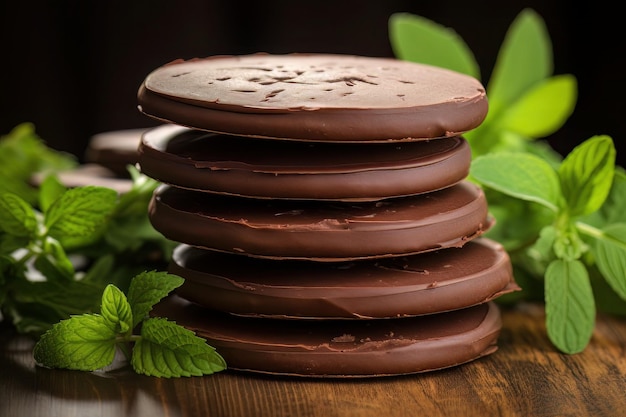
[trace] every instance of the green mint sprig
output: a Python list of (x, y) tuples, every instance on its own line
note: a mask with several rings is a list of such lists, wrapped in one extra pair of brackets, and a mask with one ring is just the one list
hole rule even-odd
[[(112, 365), (118, 348), (126, 356), (136, 373), (164, 378), (208, 375), (226, 369), (226, 362), (205, 340), (198, 337), (192, 332), (164, 318), (148, 317), (153, 305), (183, 283), (183, 278), (163, 272), (147, 271), (134, 277), (131, 281), (127, 297), (122, 291), (112, 284), (107, 285), (102, 295), (100, 314), (75, 315), (57, 323), (41, 337), (35, 345), (33, 353), (36, 362), (43, 366), (85, 371), (94, 371)], [(140, 326), (140, 334), (133, 333)]]
[[(554, 345), (565, 353), (576, 353), (588, 344), (593, 329), (596, 309), (620, 315), (626, 314), (626, 180), (625, 170), (615, 166), (615, 151), (611, 138), (604, 136), (593, 137), (575, 149), (564, 159), (544, 139), (559, 129), (572, 114), (577, 100), (577, 81), (571, 74), (553, 75), (552, 44), (546, 27), (540, 16), (530, 9), (524, 9), (514, 20), (507, 31), (486, 87), (490, 108), (485, 121), (476, 129), (465, 135), (472, 148), (474, 158), (469, 178), (483, 185), (496, 224), (486, 235), (502, 243), (511, 256), (516, 279), (523, 290), (498, 299), (503, 303), (525, 300), (545, 300), (547, 330)], [(481, 72), (470, 49), (455, 31), (424, 18), (406, 13), (396, 13), (389, 20), (389, 36), (394, 52), (398, 58), (452, 69), (481, 79)]]
[[(0, 311), (3, 319), (11, 320), (18, 332), (38, 336), (57, 322), (72, 315), (97, 311), (100, 296), (106, 285), (112, 283), (126, 290), (130, 276), (163, 264), (171, 252), (173, 243), (159, 235), (150, 225), (147, 213), (148, 202), (157, 183), (132, 169), (133, 187), (129, 192), (122, 195), (108, 188), (92, 186), (68, 189), (53, 175), (47, 176), (36, 190), (36, 201), (30, 203), (22, 196), (12, 192), (0, 193)], [(7, 177), (0, 182), (19, 182), (19, 178)]]
[(596, 266), (604, 278), (620, 297), (626, 299), (626, 222), (618, 221), (605, 224), (601, 227), (595, 226), (585, 219), (603, 206), (611, 194), (615, 172), (615, 159), (616, 153), (612, 139), (605, 135), (590, 138), (572, 150), (556, 170), (544, 160), (534, 155), (502, 152), (475, 158), (472, 163), (471, 176), (483, 185), (515, 198), (542, 205), (552, 212), (552, 219), (542, 227), (538, 241), (527, 249), (527, 259), (531, 258), (545, 270), (544, 276), (547, 332), (553, 344), (566, 353), (576, 353), (582, 351), (590, 340), (595, 322), (595, 304), (589, 270)]
[[(553, 166), (558, 166), (563, 157), (545, 141), (539, 140), (557, 131), (566, 121), (572, 113), (577, 99), (577, 82), (575, 77), (569, 74), (552, 76), (553, 68), (552, 47), (548, 31), (542, 18), (531, 9), (523, 9), (514, 20), (506, 33), (486, 87), (487, 96), (489, 100), (489, 111), (481, 126), (463, 135), (471, 145), (473, 157), (504, 151), (511, 152), (523, 152), (537, 155)], [(396, 13), (389, 18), (389, 35), (392, 47), (398, 58), (449, 68), (481, 79), (481, 71), (470, 48), (454, 30), (443, 26), (422, 17), (406, 13)], [(550, 214), (543, 206), (534, 205), (493, 190), (488, 190), (487, 195), (491, 211), (497, 222), (488, 235), (498, 241), (511, 253), (522, 251), (535, 240)], [(521, 280), (523, 291), (502, 298), (513, 301), (522, 298), (537, 299), (543, 296), (542, 290), (533, 285), (533, 281), (525, 279), (526, 275), (537, 276), (537, 271), (532, 271), (514, 259), (514, 265)]]
[[(489, 100), (489, 111), (486, 118), (480, 126), (465, 135), (475, 156), (501, 150), (515, 150), (536, 153), (549, 160), (561, 160), (560, 156), (549, 147), (535, 141), (557, 131), (572, 114), (577, 100), (577, 79), (570, 74), (553, 75), (553, 61), (551, 41), (545, 23), (538, 14), (531, 9), (523, 9), (514, 20), (506, 33), (486, 87), (487, 96)], [(393, 51), (397, 58), (451, 69), (481, 79), (481, 70), (470, 48), (455, 31), (422, 17), (407, 13), (396, 13), (389, 18), (389, 37)]]
[[(1, 288), (0, 307), (4, 315), (11, 319), (20, 332), (36, 334), (47, 328), (53, 323), (71, 314), (90, 311), (97, 303), (97, 296), (103, 288), (88, 280), (78, 280), (74, 264), (68, 255), (68, 250), (82, 243), (91, 243), (100, 235), (116, 203), (117, 195), (113, 190), (96, 187), (86, 187), (64, 191), (56, 200), (43, 203), (45, 211), (39, 212), (15, 194), (7, 193), (0, 196), (0, 251), (3, 282)], [(41, 196), (50, 196), (54, 182), (46, 181), (42, 186)]]

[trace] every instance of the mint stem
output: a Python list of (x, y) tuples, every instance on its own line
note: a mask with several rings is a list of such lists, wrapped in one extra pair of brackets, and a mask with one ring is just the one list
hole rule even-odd
[(576, 222), (575, 224), (577, 229), (581, 232), (586, 235), (597, 239), (602, 238), (608, 238), (608, 236), (601, 230), (588, 224), (581, 222)]
[(116, 337), (115, 341), (117, 346), (121, 351), (124, 355), (127, 360), (130, 360), (132, 355), (132, 350), (131, 343), (137, 342), (142, 339), (140, 335), (125, 334), (121, 334)]

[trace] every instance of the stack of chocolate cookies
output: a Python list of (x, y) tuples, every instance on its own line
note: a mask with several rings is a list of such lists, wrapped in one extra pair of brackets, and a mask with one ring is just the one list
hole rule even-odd
[(153, 314), (165, 316), (198, 333), (224, 357), (230, 369), (263, 373), (319, 377), (365, 377), (416, 373), (460, 365), (496, 351), (501, 324), (500, 313), (493, 299), (516, 289), (508, 256), (499, 244), (480, 236), (492, 225), (483, 191), (467, 180), (472, 153), (461, 134), (480, 125), (487, 113), (487, 102), (483, 86), (476, 79), (443, 69), (393, 59), (321, 54), (224, 56), (173, 62), (150, 72), (137, 93), (141, 112), (164, 123), (142, 135), (138, 159), (141, 172), (163, 183), (154, 193), (148, 214), (154, 227), (169, 239), (179, 242), (169, 271), (186, 279), (182, 287), (156, 307)]

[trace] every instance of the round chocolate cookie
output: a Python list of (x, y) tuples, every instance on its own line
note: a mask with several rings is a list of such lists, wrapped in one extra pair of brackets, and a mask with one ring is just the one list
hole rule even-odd
[[(80, 165), (73, 169), (62, 171), (55, 173), (60, 182), (67, 188), (72, 188), (92, 185), (110, 188), (121, 194), (129, 192), (133, 186), (133, 181), (128, 178), (121, 178), (114, 172), (108, 168), (94, 163), (88, 163)], [(30, 179), (32, 184), (40, 187), (47, 174), (37, 173)]]
[(158, 68), (147, 76), (138, 91), (139, 109), (145, 114), (161, 121), (174, 123), (198, 129), (235, 135), (312, 141), (367, 142), (406, 141), (456, 136), (475, 128), (485, 119), (488, 106), (484, 86), (472, 77), (445, 69), (396, 59), (326, 54), (253, 54), (241, 56), (221, 56), (184, 61), (178, 60)]
[(519, 289), (513, 279), (510, 259), (501, 245), (485, 238), (480, 238), (470, 242), (461, 248), (449, 248), (425, 254), (381, 259), (335, 263), (320, 263), (304, 261), (276, 261), (203, 250), (182, 244), (175, 250), (169, 271), (185, 279), (184, 284), (177, 289), (177, 294), (186, 299), (213, 309), (244, 316), (280, 318), (336, 318), (353, 319), (392, 318), (430, 314), (464, 308), (492, 300), (502, 295)]
[(87, 147), (85, 151), (85, 161), (89, 163), (95, 163), (106, 167), (114, 172), (121, 177), (129, 177), (127, 166), (136, 164), (138, 157), (138, 149), (141, 139), (141, 135), (149, 128), (139, 128), (137, 129), (128, 129), (104, 132), (93, 135), (90, 139)]
[(159, 303), (150, 314), (164, 316), (191, 330), (204, 339), (225, 359), (229, 369), (262, 373), (311, 377), (352, 378), (357, 377), (376, 377), (418, 373), (456, 366), (495, 352), (502, 323), (498, 307), (491, 302), (460, 310), (430, 315), (406, 318), (371, 320), (328, 320), (310, 321), (239, 317), (206, 309), (176, 296), (171, 296)]
[(430, 141), (360, 144), (314, 142), (282, 141), (209, 133), (173, 125), (164, 125), (145, 133), (139, 147), (139, 165), (143, 173), (162, 182), (190, 189), (259, 198), (334, 200), (351, 201), (365, 201), (430, 192), (456, 184), (467, 176), (471, 160), (471, 151), (466, 141), (459, 136)]
[(461, 245), (483, 233), (490, 225), (484, 193), (477, 185), (464, 181), (440, 191), (414, 196), (370, 202), (336, 202), (305, 200), (260, 200), (191, 191), (164, 185), (160, 186), (153, 195), (149, 209), (149, 216), (154, 228), (171, 240), (213, 250), (279, 259), (291, 258), (330, 261), (405, 255)]

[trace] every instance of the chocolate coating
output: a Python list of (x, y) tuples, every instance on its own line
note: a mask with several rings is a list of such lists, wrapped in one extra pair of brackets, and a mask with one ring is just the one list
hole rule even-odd
[(209, 310), (172, 295), (157, 305), (151, 314), (166, 317), (195, 332), (224, 357), (229, 369), (262, 373), (311, 377), (353, 378), (412, 374), (460, 365), (495, 352), (501, 325), (499, 308), (491, 302), (461, 310), (410, 318), (371, 320), (325, 320), (315, 321), (244, 318)]
[(154, 228), (171, 240), (213, 250), (282, 259), (287, 258), (329, 261), (404, 255), (461, 245), (480, 235), (490, 226), (485, 195), (479, 187), (466, 180), (452, 187), (426, 194), (372, 202), (358, 202), (352, 203), (303, 200), (262, 200), (195, 192), (162, 185), (154, 192), (149, 208), (149, 216)]
[(165, 125), (145, 133), (139, 147), (139, 164), (143, 173), (162, 182), (190, 189), (260, 198), (307, 199), (353, 201), (365, 201), (430, 192), (456, 184), (467, 176), (471, 160), (471, 151), (466, 141), (459, 136), (431, 141), (363, 144), (281, 141), (207, 133), (174, 125)]
[(198, 129), (237, 135), (312, 141), (380, 142), (404, 140), (416, 140), (458, 136), (478, 126), (485, 118), (488, 106), (484, 88), (479, 81), (466, 75), (441, 68), (394, 59), (325, 54), (287, 54), (283, 55), (253, 54), (241, 56), (221, 56), (185, 61), (179, 60), (158, 68), (147, 76), (138, 91), (139, 109), (145, 114), (161, 121), (174, 123)]
[(511, 262), (502, 246), (485, 238), (479, 238), (459, 248), (451, 248), (418, 255), (371, 260), (334, 263), (321, 263), (302, 261), (276, 261), (203, 250), (182, 244), (175, 251), (168, 271), (185, 279), (184, 284), (177, 289), (177, 294), (186, 299), (213, 309), (240, 315), (280, 318), (346, 318), (361, 319), (402, 317), (436, 313), (464, 308), (492, 300), (502, 295), (519, 289), (513, 279)]

